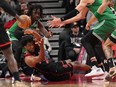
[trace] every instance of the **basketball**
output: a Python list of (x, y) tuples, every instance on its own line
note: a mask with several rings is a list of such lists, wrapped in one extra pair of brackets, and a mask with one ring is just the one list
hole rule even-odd
[(23, 23), (22, 23), (18, 21), (18, 25), (19, 27), (24, 29), (28, 28), (31, 24), (31, 18), (29, 16), (25, 15), (21, 15), (20, 17), (23, 21)]

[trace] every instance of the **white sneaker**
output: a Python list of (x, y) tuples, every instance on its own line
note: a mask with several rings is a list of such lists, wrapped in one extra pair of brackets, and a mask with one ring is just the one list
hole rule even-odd
[(97, 66), (93, 66), (92, 69), (92, 71), (84, 76), (87, 78), (96, 77), (96, 76), (100, 76), (104, 75), (104, 73), (102, 69), (100, 68), (95, 67)]
[(19, 81), (14, 81), (16, 82), (12, 84), (12, 87), (30, 87), (24, 83)]
[(30, 81), (34, 81), (32, 82), (36, 81), (40, 81), (42, 79), (39, 77), (35, 76), (32, 74), (30, 78)]
[(104, 80), (108, 73), (108, 71), (107, 73), (105, 70), (104, 75), (96, 77), (93, 77), (92, 80)]

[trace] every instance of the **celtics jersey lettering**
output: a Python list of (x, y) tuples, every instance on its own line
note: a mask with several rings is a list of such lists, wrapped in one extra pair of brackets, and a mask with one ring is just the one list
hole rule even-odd
[[(116, 19), (116, 17), (113, 13), (109, 7), (107, 7), (105, 11), (103, 13), (100, 18), (97, 18), (99, 22), (100, 21), (113, 19)], [(98, 9), (101, 4), (102, 4), (102, 0), (95, 0), (93, 4), (87, 6), (92, 13), (95, 13)]]

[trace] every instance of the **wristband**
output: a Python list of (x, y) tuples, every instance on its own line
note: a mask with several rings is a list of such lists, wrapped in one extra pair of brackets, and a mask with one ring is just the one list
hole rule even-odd
[(100, 18), (102, 15), (97, 12), (95, 12), (94, 15), (96, 18)]
[(62, 22), (63, 21), (64, 21), (77, 15), (79, 12), (77, 9), (75, 9), (73, 10), (64, 16), (60, 18)]

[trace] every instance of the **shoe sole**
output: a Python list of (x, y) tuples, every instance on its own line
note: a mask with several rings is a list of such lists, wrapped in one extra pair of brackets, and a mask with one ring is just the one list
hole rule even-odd
[(111, 81), (115, 76), (116, 78), (116, 72), (113, 73), (113, 74), (106, 77), (105, 80), (107, 81)]
[(100, 75), (95, 75), (89, 76), (85, 76), (85, 78), (90, 78), (100, 76), (105, 75), (103, 74), (98, 74)]
[(92, 80), (104, 80), (104, 78), (92, 78)]
[(99, 76), (97, 77), (93, 77), (92, 80), (101, 80), (105, 79), (105, 77), (101, 77)]

